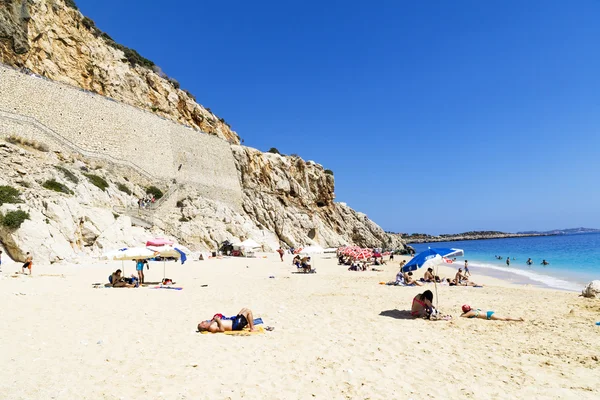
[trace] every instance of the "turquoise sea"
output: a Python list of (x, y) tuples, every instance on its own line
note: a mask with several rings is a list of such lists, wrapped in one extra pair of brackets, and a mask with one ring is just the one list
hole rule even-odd
[[(464, 265), (464, 260), (467, 259), (472, 273), (478, 273), (495, 276), (517, 283), (524, 283), (559, 289), (579, 291), (591, 280), (600, 279), (600, 233), (565, 235), (500, 239), (411, 244), (417, 252), (430, 248), (441, 247), (459, 248), (465, 250), (465, 256), (457, 259), (456, 266)], [(532, 258), (535, 263), (531, 266), (526, 266), (527, 258)], [(551, 264), (546, 266), (540, 265), (544, 258)], [(510, 266), (506, 266), (506, 257), (510, 257)], [(503, 260), (496, 259), (495, 255), (502, 256)]]

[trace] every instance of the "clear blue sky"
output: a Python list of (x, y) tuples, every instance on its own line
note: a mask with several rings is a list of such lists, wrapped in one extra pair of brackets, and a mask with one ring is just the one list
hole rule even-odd
[(451, 233), (472, 230), (540, 230), (581, 226), (600, 228), (600, 36), (600, 1), (372, 1), (213, 1), (181, 0), (175, 3), (151, 0), (75, 0), (83, 13), (119, 42), (139, 51), (197, 96), (198, 101), (227, 120), (248, 145), (266, 151), (272, 146), (287, 154), (295, 153), (324, 165), (335, 173), (337, 199), (366, 214), (387, 230), (403, 232)]

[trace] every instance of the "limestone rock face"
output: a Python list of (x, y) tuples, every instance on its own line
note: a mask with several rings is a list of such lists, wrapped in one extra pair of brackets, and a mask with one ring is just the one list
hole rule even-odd
[(325, 247), (333, 247), (352, 243), (367, 247), (377, 247), (381, 246), (403, 248), (403, 243), (398, 236), (389, 235), (365, 216), (340, 203), (334, 203), (334, 175), (327, 174), (322, 166), (313, 162), (307, 162), (297, 157), (290, 157), (267, 153), (243, 146), (232, 146), (232, 148), (244, 194), (244, 209), (250, 218), (263, 228), (276, 234), (282, 243), (295, 247), (311, 243), (317, 243)]
[(582, 296), (588, 298), (600, 298), (600, 280), (596, 280), (592, 281), (584, 288), (582, 292)]
[[(352, 244), (368, 247), (405, 247), (399, 236), (387, 234), (364, 215), (335, 200), (333, 176), (320, 165), (300, 158), (262, 152), (239, 145), (239, 138), (225, 122), (197, 103), (191, 96), (130, 50), (117, 45), (78, 11), (66, 5), (64, 0), (0, 0), (0, 62), (70, 85), (115, 99), (126, 124), (131, 108), (128, 104), (215, 135), (231, 144), (212, 138), (207, 146), (180, 154), (168, 154), (173, 160), (178, 159), (180, 175), (161, 183), (150, 174), (135, 170), (136, 166), (119, 163), (95, 147), (96, 156), (65, 144), (93, 138), (100, 144), (113, 141), (91, 129), (84, 136), (54, 141), (57, 136), (68, 134), (59, 129), (51, 134), (30, 121), (10, 115), (0, 118), (0, 184), (20, 189), (20, 203), (1, 205), (1, 213), (20, 210), (30, 214), (17, 230), (0, 226), (0, 244), (14, 260), (22, 261), (29, 250), (37, 263), (72, 262), (124, 246), (139, 245), (152, 236), (171, 236), (195, 250), (215, 250), (225, 241), (252, 239), (262, 244), (266, 251), (288, 246), (298, 247), (313, 244), (329, 247)], [(155, 211), (139, 210), (134, 206), (152, 184), (169, 190), (165, 202)], [(43, 142), (49, 138), (55, 143), (46, 148), (8, 139), (8, 135), (19, 134), (25, 139)], [(31, 82), (42, 82), (48, 91), (49, 82), (26, 77), (29, 83), (17, 87), (27, 87), (31, 96), (39, 95), (42, 84), (30, 88)], [(86, 174), (96, 175), (109, 185), (105, 190), (98, 188)], [(197, 160), (220, 160), (226, 157), (229, 161), (217, 167)], [(56, 114), (73, 113), (66, 101)], [(63, 85), (56, 85), (63, 99), (69, 96)], [(226, 182), (211, 193), (213, 181)], [(184, 173), (189, 175), (187, 182), (179, 177)], [(46, 103), (37, 104), (33, 108), (40, 110)], [(112, 114), (105, 112), (101, 118), (110, 118)], [(31, 131), (27, 121), (38, 127)], [(72, 126), (64, 126), (70, 133)]]
[[(19, 203), (6, 203), (0, 206), (0, 213), (5, 216), (8, 212), (20, 210), (27, 212), (29, 216), (18, 229), (10, 229), (0, 225), (0, 242), (10, 257), (17, 261), (25, 261), (27, 251), (32, 254), (35, 263), (46, 264), (64, 261), (77, 262), (82, 256), (99, 256), (102, 252), (126, 245), (138, 245), (142, 238), (147, 238), (149, 234), (140, 228), (132, 228), (130, 218), (113, 213), (112, 207), (134, 202), (135, 198), (115, 189), (116, 177), (107, 170), (94, 170), (95, 175), (104, 175), (110, 185), (108, 189), (104, 191), (95, 186), (85, 177), (75, 161), (49, 153), (44, 153), (16, 145), (0, 143), (0, 186), (8, 186), (20, 190)], [(61, 193), (45, 188), (44, 183), (54, 179), (72, 193)], [(67, 179), (65, 174), (55, 166), (71, 171), (77, 182)], [(140, 197), (143, 193), (143, 188), (130, 185)], [(25, 175), (16, 171), (15, 166), (19, 167)]]
[(235, 143), (239, 143), (239, 137), (226, 123), (204, 107), (196, 103), (195, 99), (166, 78), (157, 68), (152, 69), (128, 63), (123, 50), (111, 46), (112, 40), (103, 34), (86, 18), (78, 11), (65, 5), (64, 0), (0, 0), (0, 62), (20, 68), (25, 68), (36, 74), (64, 83), (82, 88), (149, 111)]

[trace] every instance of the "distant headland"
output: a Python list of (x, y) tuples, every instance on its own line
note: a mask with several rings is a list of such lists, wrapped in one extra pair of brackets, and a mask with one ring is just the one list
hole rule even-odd
[(474, 240), (496, 239), (541, 236), (570, 235), (575, 234), (600, 233), (600, 229), (588, 228), (572, 228), (568, 229), (559, 229), (548, 231), (525, 231), (514, 233), (510, 233), (498, 231), (472, 231), (454, 234), (449, 234), (431, 235), (423, 233), (414, 233), (410, 234), (404, 233), (397, 233), (407, 244), (414, 243), (441, 242), (451, 241)]

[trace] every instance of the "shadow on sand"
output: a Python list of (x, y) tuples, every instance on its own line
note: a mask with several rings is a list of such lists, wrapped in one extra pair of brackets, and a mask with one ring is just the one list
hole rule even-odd
[(398, 319), (416, 319), (410, 314), (412, 313), (408, 310), (399, 310), (396, 309), (392, 310), (387, 310), (380, 312), (380, 316), (388, 317)]

